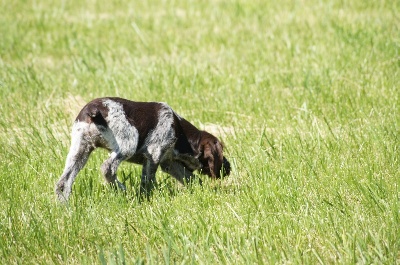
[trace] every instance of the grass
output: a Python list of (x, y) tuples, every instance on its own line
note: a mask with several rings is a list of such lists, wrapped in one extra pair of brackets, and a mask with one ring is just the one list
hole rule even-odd
[[(395, 1), (217, 1), (31, 1), (0, 1), (0, 34), (0, 146), (0, 263), (5, 264), (220, 264), (280, 264), (285, 263), (306, 264), (355, 263), (395, 264), (400, 262), (400, 207), (399, 203), (400, 139), (399, 89), (400, 85), (400, 4)], [(166, 101), (179, 113), (199, 127), (212, 131), (225, 142), (227, 156), (233, 166), (231, 177), (220, 181), (203, 180), (204, 186), (181, 187), (165, 174), (158, 172), (159, 187), (149, 201), (139, 201), (136, 197), (141, 167), (129, 164), (120, 166), (119, 177), (128, 187), (127, 195), (113, 192), (103, 185), (99, 167), (107, 154), (97, 150), (77, 179), (70, 203), (66, 207), (56, 203), (53, 187), (62, 171), (69, 146), (70, 127), (79, 109), (90, 99), (102, 96), (119, 96), (140, 101)]]

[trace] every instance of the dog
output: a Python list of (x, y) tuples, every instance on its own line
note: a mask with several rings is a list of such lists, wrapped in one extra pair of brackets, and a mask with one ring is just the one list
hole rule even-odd
[(68, 153), (64, 170), (56, 185), (55, 191), (59, 201), (67, 201), (71, 193), (74, 181), (79, 172), (85, 165), (92, 151), (97, 148), (103, 148), (109, 151), (110, 155), (101, 166), (101, 170), (107, 182), (123, 190), (127, 189), (117, 178), (117, 169), (122, 161), (132, 162), (143, 165), (141, 177), (140, 191), (147, 191), (152, 189), (156, 183), (155, 175), (158, 167), (182, 183), (189, 183), (193, 178), (193, 172), (197, 170), (201, 173), (215, 179), (230, 174), (231, 169), (229, 161), (223, 156), (223, 145), (216, 137), (209, 133), (198, 129), (189, 122), (177, 114), (166, 103), (158, 102), (136, 102), (121, 98), (114, 97), (96, 98), (85, 105), (79, 113), (72, 127), (71, 147)]

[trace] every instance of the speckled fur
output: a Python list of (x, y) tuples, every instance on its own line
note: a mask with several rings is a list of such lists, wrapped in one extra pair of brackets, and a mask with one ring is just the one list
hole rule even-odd
[(59, 201), (67, 201), (71, 193), (73, 183), (78, 173), (85, 165), (92, 151), (98, 147), (104, 148), (110, 151), (110, 155), (102, 165), (101, 170), (106, 181), (125, 191), (125, 186), (117, 180), (117, 169), (122, 161), (138, 163), (143, 165), (141, 180), (141, 190), (147, 190), (156, 184), (155, 176), (158, 166), (164, 171), (183, 183), (191, 181), (193, 175), (193, 171), (197, 170), (212, 177), (219, 177), (220, 171), (224, 170), (225, 175), (229, 175), (230, 167), (229, 163), (222, 154), (222, 144), (213, 136), (204, 131), (200, 131), (173, 111), (167, 104), (155, 102), (135, 102), (119, 98), (99, 98), (88, 103), (78, 115), (72, 128), (71, 146), (66, 161), (64, 170), (55, 188)]

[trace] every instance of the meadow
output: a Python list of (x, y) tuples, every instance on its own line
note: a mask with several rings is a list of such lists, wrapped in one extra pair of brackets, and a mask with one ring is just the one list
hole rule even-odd
[[(0, 264), (356, 264), (399, 264), (400, 258), (400, 1), (282, 0), (138, 1), (116, 0), (102, 1), (2, 0), (0, 7)], [(77, 178), (70, 202), (66, 205), (59, 204), (54, 193), (54, 186), (63, 169), (70, 142), (70, 128), (79, 110), (91, 99), (104, 96), (117, 96), (139, 101), (164, 101), (199, 128), (207, 130), (224, 140), (226, 157), (231, 161), (232, 172), (229, 177), (214, 181), (202, 176), (203, 185), (180, 186), (170, 177), (159, 170), (157, 177), (159, 185), (149, 200), (140, 200), (138, 196), (141, 166), (126, 163), (121, 165), (117, 176), (127, 187), (126, 194), (114, 191), (103, 184), (99, 167), (108, 154), (101, 150), (95, 152)]]

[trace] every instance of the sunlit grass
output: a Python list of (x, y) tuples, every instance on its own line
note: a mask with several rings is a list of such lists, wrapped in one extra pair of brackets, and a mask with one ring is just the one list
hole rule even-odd
[[(0, 264), (140, 264), (144, 263), (249, 264), (295, 263), (300, 264), (332, 263), (393, 264), (400, 262), (399, 177), (399, 116), (399, 3), (395, 1), (208, 1), (84, 1), (2, 1), (0, 9), (5, 11), (0, 17), (0, 145)], [(166, 174), (157, 172), (159, 187), (148, 201), (139, 200), (137, 195), (141, 167), (123, 163), (118, 175), (128, 188), (125, 195), (104, 186), (99, 167), (107, 155), (105, 151), (96, 151), (78, 177), (69, 205), (57, 205), (53, 188), (63, 168), (70, 141), (70, 126), (81, 107), (89, 100), (102, 96), (118, 96), (140, 101), (164, 101), (197, 126), (208, 130), (220, 137), (226, 146), (226, 154), (233, 167), (231, 176), (218, 182), (203, 178), (203, 185), (180, 186)]]

